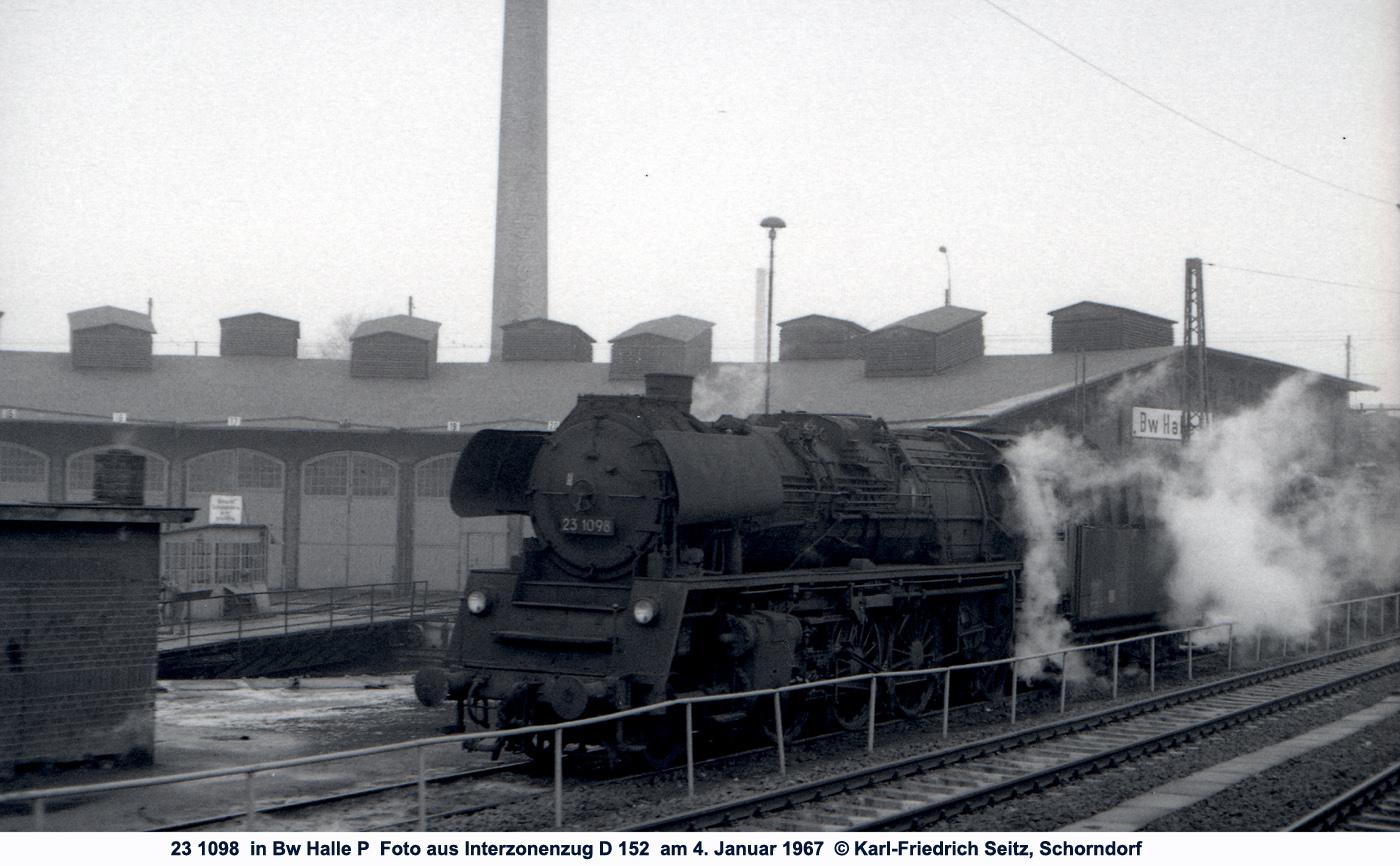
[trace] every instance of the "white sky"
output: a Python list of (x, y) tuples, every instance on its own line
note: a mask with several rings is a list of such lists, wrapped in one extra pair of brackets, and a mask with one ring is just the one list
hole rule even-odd
[[(1077, 53), (1206, 126), (1293, 167), (1364, 195), (1336, 190), (1220, 140), (1100, 74), (980, 0), (676, 2), (553, 0), (550, 10), (550, 313), (605, 342), (637, 321), (678, 312), (714, 320), (717, 359), (752, 358), (754, 270), (767, 262), (764, 215), (788, 221), (778, 243), (776, 320), (820, 311), (876, 327), (943, 302), (943, 243), (950, 249), (955, 304), (985, 310), (990, 353), (1048, 351), (1050, 309), (1088, 298), (1181, 319), (1184, 258), (1369, 287), (1359, 289), (1208, 267), (1205, 279), (1209, 344), (1341, 375), (1346, 334), (1356, 341), (1352, 377), (1385, 387), (1360, 399), (1400, 403), (1400, 76), (1400, 4), (1392, 0), (1040, 0), (995, 1)], [(418, 314), (442, 322), (442, 360), (484, 360), (489, 328), (502, 12), (500, 0), (131, 0), (127, 2), (0, 1), (0, 349), (67, 350), (67, 312), (105, 303), (140, 310), (154, 297), (158, 351), (215, 351), (219, 317), (260, 310), (301, 320), (304, 347), (319, 341), (339, 312), (402, 313), (411, 294)]]

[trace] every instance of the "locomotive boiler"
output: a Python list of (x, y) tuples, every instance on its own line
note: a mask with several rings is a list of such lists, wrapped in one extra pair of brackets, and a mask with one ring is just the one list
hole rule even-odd
[[(443, 667), (420, 670), (414, 685), (424, 704), (457, 701), (459, 719), (502, 728), (576, 718), (691, 694), (733, 692), (877, 670), (905, 670), (1002, 657), (1009, 651), (1018, 547), (1003, 521), (1009, 480), (999, 452), (1004, 440), (969, 431), (897, 431), (868, 416), (784, 412), (703, 422), (689, 414), (690, 378), (650, 375), (646, 395), (585, 395), (554, 432), (486, 430), (475, 435), (460, 457), (450, 497), (458, 515), (528, 514), (536, 532), (513, 569), (472, 572)], [(783, 714), (785, 728), (800, 725), (818, 705), (838, 727), (860, 728), (869, 709), (868, 690), (860, 685), (794, 702)], [(579, 737), (660, 761), (670, 747), (664, 728), (635, 720)], [(926, 708), (935, 682), (904, 677), (883, 697), (883, 705), (905, 716)], [(764, 707), (716, 703), (717, 722), (735, 722), (747, 714), (762, 723)], [(550, 745), (533, 737), (519, 744), (531, 752)]]

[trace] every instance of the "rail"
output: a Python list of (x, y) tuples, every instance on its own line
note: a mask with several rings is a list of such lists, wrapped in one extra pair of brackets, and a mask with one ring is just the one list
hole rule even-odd
[[(1006, 666), (1011, 673), (1010, 713), (1014, 724), (1018, 699), (1017, 665), (1058, 657), (1060, 661), (1060, 714), (1065, 712), (1069, 679), (1063, 674), (1070, 655), (1106, 650), (1112, 653), (1112, 694), (1117, 699), (1120, 671), (1118, 663), (1123, 645), (1147, 642), (1149, 649), (1149, 690), (1156, 692), (1156, 648), (1159, 641), (1185, 637), (1188, 680), (1194, 680), (1194, 657), (1199, 648), (1225, 649), (1227, 670), (1233, 669), (1241, 639), (1235, 636), (1235, 622), (1202, 625), (988, 661), (907, 671), (882, 671), (735, 693), (681, 697), (654, 704), (565, 722), (443, 736), (290, 759), (147, 778), (0, 794), (0, 804), (30, 802), (34, 830), (44, 830), (46, 801), (218, 778), (244, 778), (244, 830), (255, 829), (259, 812), (254, 783), (257, 775), (288, 768), (414, 750), (417, 764), (417, 829), (427, 829), (427, 748), (492, 739), (550, 734), (553, 748), (553, 787), (555, 827), (563, 826), (563, 731), (684, 708), (687, 793), (694, 798), (694, 705), (707, 703), (772, 698), (774, 715), (773, 733), (780, 774), (787, 776), (781, 697), (788, 693), (868, 681), (869, 704), (866, 751), (874, 751), (875, 720), (880, 680), (912, 677), (943, 678), (942, 737), (948, 737), (951, 685), (953, 675)], [(1400, 592), (1322, 604), (1323, 634), (1310, 633), (1300, 647), (1285, 638), (1265, 638), (1262, 632), (1251, 635), (1256, 663), (1262, 661), (1266, 647), (1286, 658), (1291, 645), (1304, 652), (1350, 647), (1358, 631), (1361, 641), (1400, 631)], [(1342, 608), (1341, 646), (1333, 647), (1338, 608)], [(1377, 616), (1373, 631), (1368, 613), (1375, 607)], [(1197, 635), (1213, 635), (1212, 641), (1195, 641)], [(1360, 628), (1353, 628), (1353, 621), (1360, 618)]]
[[(221, 592), (222, 587), (214, 587), (206, 597), (189, 593), (160, 602), (158, 641), (162, 650), (231, 638), (241, 639), (336, 628), (336, 624), (370, 624), (391, 619), (412, 619), (420, 615), (446, 609), (446, 605), (429, 597), (427, 580), (407, 583), (391, 582), (361, 584), (326, 588), (266, 590), (251, 592)], [(455, 613), (456, 599), (450, 601), (450, 610)]]

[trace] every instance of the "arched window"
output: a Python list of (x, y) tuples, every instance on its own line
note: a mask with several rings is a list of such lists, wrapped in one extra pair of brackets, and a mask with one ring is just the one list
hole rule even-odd
[(48, 473), (49, 461), (46, 455), (21, 445), (0, 441), (0, 501), (39, 501), (48, 499)]
[(341, 452), (321, 456), (308, 462), (303, 469), (303, 495), (311, 496), (393, 497), (397, 492), (397, 467), (390, 461), (373, 455), (355, 452)]
[(192, 494), (200, 494), (257, 490), (282, 491), (284, 484), (284, 470), (281, 462), (261, 452), (241, 448), (206, 453), (190, 459), (186, 465), (186, 490)]
[[(83, 502), (91, 501), (93, 497), (94, 471), (94, 458), (97, 453), (113, 449), (113, 446), (101, 446), (71, 455), (67, 461), (66, 491), (68, 501)], [(130, 446), (123, 446), (119, 449), (146, 456), (144, 487), (145, 491), (144, 504), (151, 506), (162, 506), (168, 504), (167, 480), (168, 476), (168, 460), (153, 452)]]
[(451, 484), (458, 458), (458, 454), (452, 453), (429, 459), (415, 467), (415, 493), (418, 498), (447, 498), (450, 492)]

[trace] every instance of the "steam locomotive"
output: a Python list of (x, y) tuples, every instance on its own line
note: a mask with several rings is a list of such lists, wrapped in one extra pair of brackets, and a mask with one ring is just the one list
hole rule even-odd
[[(584, 717), (687, 695), (729, 693), (879, 670), (912, 670), (1010, 655), (1022, 543), (1008, 524), (1012, 479), (1001, 453), (1010, 439), (967, 430), (893, 430), (871, 416), (783, 412), (702, 422), (690, 414), (690, 378), (653, 374), (644, 395), (585, 395), (554, 432), (487, 430), (476, 433), (461, 455), (451, 490), (451, 506), (459, 516), (529, 515), (537, 537), (527, 540), (517, 568), (472, 572), (447, 652), (446, 667), (422, 669), (414, 681), (423, 704), (456, 701), (459, 730), (467, 717), (482, 727), (508, 728)], [(1066, 537), (1073, 568), (1065, 610), (1081, 622), (1120, 626), (1150, 618), (1160, 599), (1134, 581), (1144, 529), (1103, 525), (1078, 527)], [(643, 715), (615, 725), (572, 729), (574, 736), (661, 764), (672, 756), (674, 725)], [(820, 710), (836, 727), (861, 728), (871, 707), (866, 685), (861, 683), (817, 696), (795, 691), (782, 714), (784, 729), (795, 729)], [(937, 682), (899, 677), (881, 698), (881, 710), (912, 717), (926, 709)], [(713, 723), (771, 725), (769, 703), (715, 702)], [(542, 754), (552, 747), (547, 736), (515, 741), (526, 752)], [(991, 691), (996, 675), (990, 667), (972, 687)]]

